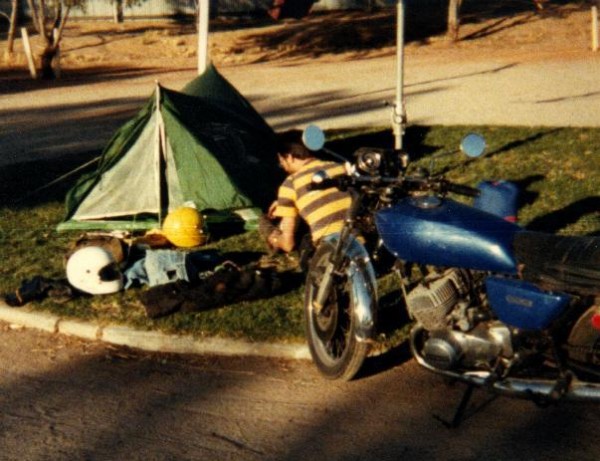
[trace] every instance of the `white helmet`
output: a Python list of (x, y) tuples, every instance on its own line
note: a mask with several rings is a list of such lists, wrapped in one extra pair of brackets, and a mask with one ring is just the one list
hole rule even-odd
[(66, 272), (69, 283), (74, 287), (84, 292), (91, 294), (108, 294), (120, 291), (123, 287), (123, 280), (117, 264), (110, 252), (101, 247), (93, 246), (88, 246), (74, 252), (69, 258), (66, 265)]

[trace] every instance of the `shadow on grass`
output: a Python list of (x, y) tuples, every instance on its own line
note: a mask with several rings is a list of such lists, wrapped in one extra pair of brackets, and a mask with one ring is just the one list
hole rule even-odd
[[(536, 142), (543, 138), (564, 130), (563, 128), (554, 128), (552, 129), (548, 129), (532, 134), (521, 139), (514, 140), (484, 154), (483, 157), (488, 159), (527, 145)], [(532, 203), (537, 196), (533, 196), (533, 194), (526, 191), (526, 188), (533, 183), (545, 179), (539, 175), (535, 175), (519, 181), (513, 181), (518, 185), (520, 191), (524, 191), (521, 202), (522, 205)], [(480, 158), (470, 158), (460, 163), (462, 167), (467, 167), (473, 163), (480, 162)], [(455, 167), (449, 166), (442, 170), (443, 175)]]
[[(529, 230), (546, 232), (551, 233), (555, 233), (563, 229), (572, 224), (574, 224), (584, 217), (593, 216), (600, 221), (600, 196), (593, 196), (579, 200), (568, 205), (559, 210), (554, 211), (533, 219), (527, 227)], [(596, 231), (590, 235), (600, 235), (600, 231)]]
[(520, 180), (513, 180), (512, 182), (517, 185), (519, 191), (518, 210), (526, 206), (534, 203), (539, 197), (539, 192), (531, 191), (529, 190), (530, 186), (536, 183), (544, 180), (544, 176), (537, 174), (526, 177)]
[[(389, 128), (365, 133), (360, 133), (329, 142), (327, 147), (352, 162), (354, 152), (361, 147), (367, 147), (389, 149), (394, 146), (394, 134)], [(429, 155), (439, 150), (442, 146), (424, 144), (425, 139), (431, 128), (429, 127), (417, 125), (412, 125), (407, 127), (403, 137), (403, 150), (409, 153), (412, 161)], [(333, 129), (330, 133), (334, 136), (337, 132)]]
[(486, 154), (487, 158), (495, 156), (518, 148), (537, 141), (547, 136), (555, 134), (565, 129), (561, 128), (554, 128), (552, 129), (546, 129), (542, 131), (532, 134), (524, 138), (515, 140), (508, 143)]

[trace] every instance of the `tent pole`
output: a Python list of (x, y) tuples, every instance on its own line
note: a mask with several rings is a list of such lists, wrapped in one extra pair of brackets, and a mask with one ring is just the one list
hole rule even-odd
[(156, 109), (156, 131), (155, 154), (154, 162), (155, 176), (157, 182), (156, 187), (156, 196), (158, 212), (158, 218), (159, 226), (162, 226), (163, 218), (162, 198), (161, 187), (162, 183), (161, 178), (161, 164), (162, 130), (162, 120), (160, 108), (160, 86), (157, 80), (156, 85), (156, 99), (155, 103)]
[(210, 0), (198, 0), (198, 75), (201, 75), (206, 69), (208, 62), (208, 39), (209, 17), (209, 10)]
[(396, 87), (396, 98), (393, 106), (392, 125), (395, 141), (395, 150), (401, 150), (403, 146), (402, 139), (406, 125), (406, 116), (403, 91), (404, 85), (404, 39), (405, 7), (405, 0), (398, 0), (397, 5), (397, 48), (396, 71), (397, 76)]

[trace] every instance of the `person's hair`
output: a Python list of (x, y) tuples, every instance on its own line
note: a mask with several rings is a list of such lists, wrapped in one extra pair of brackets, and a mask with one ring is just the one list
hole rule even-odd
[(276, 146), (278, 154), (283, 155), (289, 154), (298, 159), (305, 159), (311, 157), (312, 153), (305, 147), (302, 141), (302, 131), (297, 129), (293, 129), (277, 134), (277, 144)]

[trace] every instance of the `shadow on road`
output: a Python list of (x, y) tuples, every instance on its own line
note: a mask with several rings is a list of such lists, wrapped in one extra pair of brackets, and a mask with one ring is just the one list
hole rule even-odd
[(67, 88), (101, 82), (109, 82), (113, 81), (126, 83), (129, 80), (151, 75), (159, 75), (173, 73), (172, 69), (164, 68), (132, 68), (97, 66), (89, 66), (89, 67), (78, 69), (70, 69), (59, 79), (50, 81), (46, 80), (33, 80), (28, 73), (20, 69), (3, 70), (0, 74), (0, 93), (5, 95), (32, 92), (47, 89)]
[(541, 409), (526, 401), (498, 398), (491, 401), (488, 393), (477, 390), (462, 425), (450, 431), (435, 417), (450, 418), (463, 392), (463, 386), (448, 386), (438, 377), (422, 370), (411, 361), (393, 369), (346, 384), (320, 378), (309, 363), (241, 357), (191, 357), (143, 353), (91, 343), (64, 344), (59, 338), (34, 337), (29, 343), (21, 343), (20, 332), (4, 333), (0, 400), (2, 404), (0, 441), (4, 459), (89, 459), (224, 459), (264, 460), (347, 459), (375, 460), (386, 459), (541, 459), (553, 461), (568, 459), (597, 460), (595, 429), (600, 423), (597, 405), (565, 404)]
[(107, 100), (76, 104), (64, 104), (46, 107), (42, 110), (27, 109), (17, 110), (0, 110), (0, 140), (2, 148), (0, 154), (0, 203), (18, 206), (30, 206), (64, 198), (64, 194), (79, 176), (92, 167), (77, 172), (38, 194), (33, 193), (38, 189), (77, 169), (99, 155), (106, 142), (113, 136), (114, 132), (140, 108), (143, 100), (138, 98), (118, 98)]

